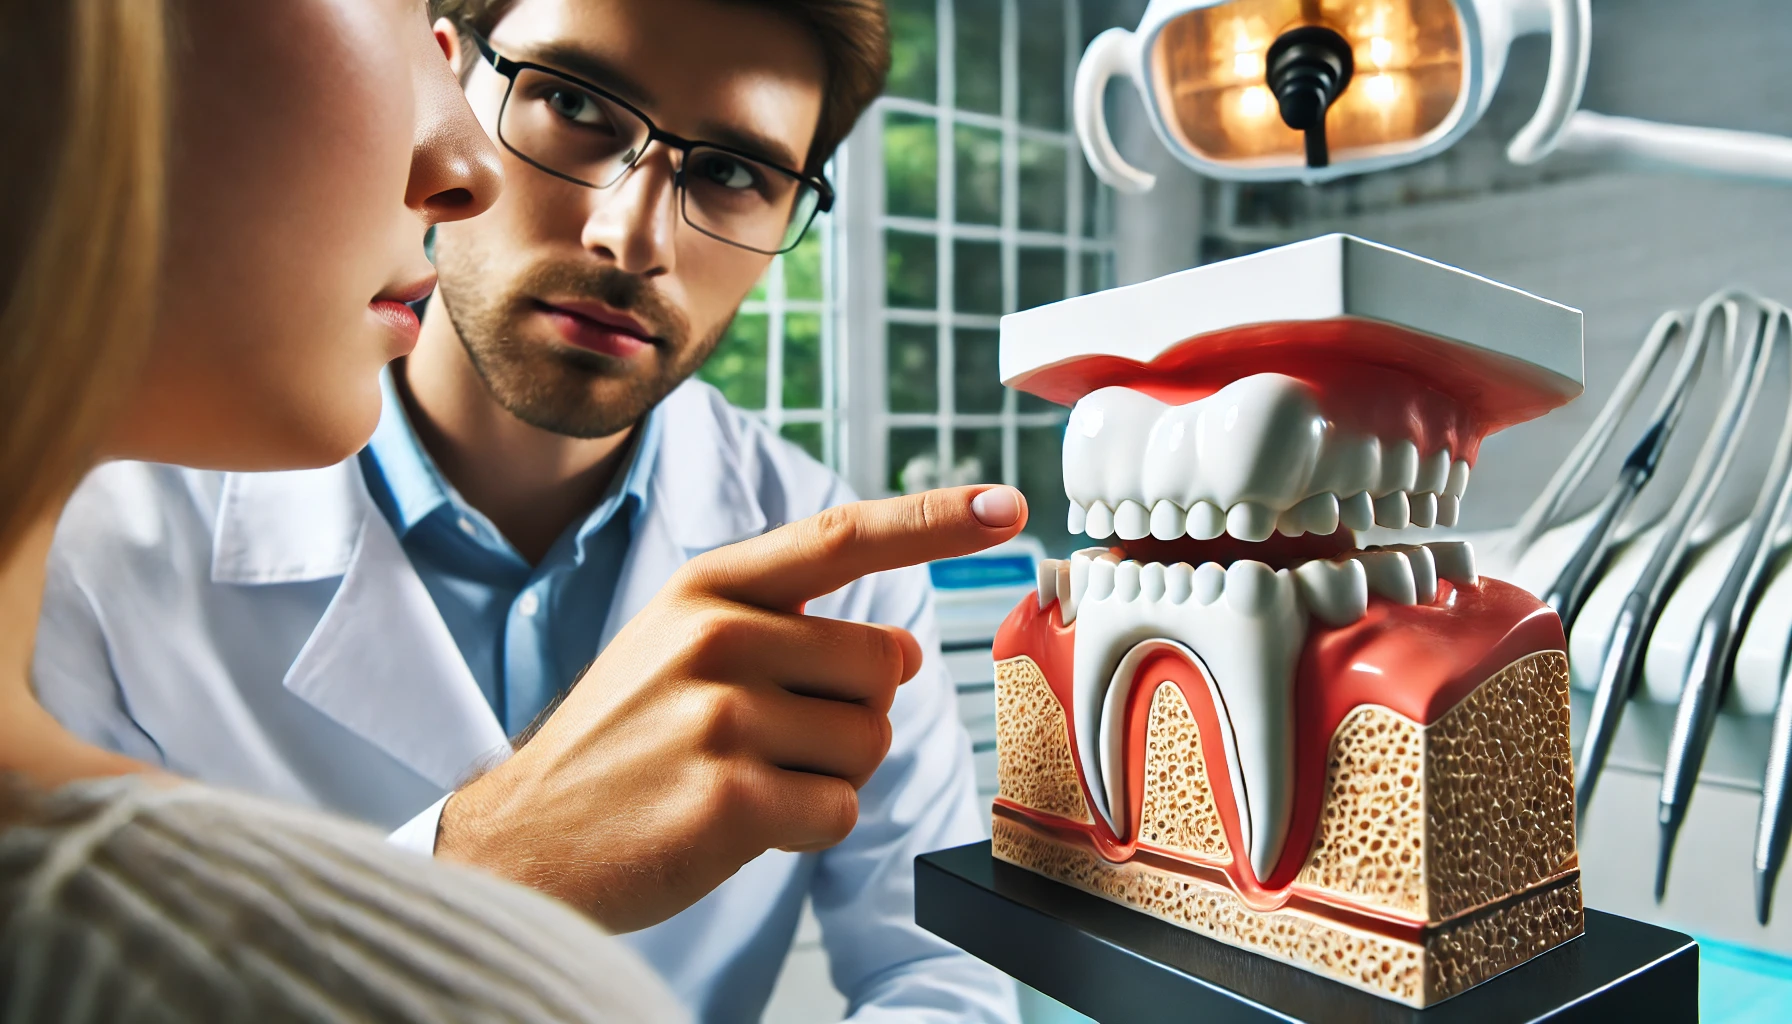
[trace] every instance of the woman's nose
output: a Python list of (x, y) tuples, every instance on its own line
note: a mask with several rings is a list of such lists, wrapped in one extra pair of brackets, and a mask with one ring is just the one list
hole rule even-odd
[(418, 75), (417, 96), (418, 120), (406, 203), (430, 224), (467, 219), (492, 207), (502, 189), (502, 174), (499, 153), (471, 110), (447, 60), (428, 61)]

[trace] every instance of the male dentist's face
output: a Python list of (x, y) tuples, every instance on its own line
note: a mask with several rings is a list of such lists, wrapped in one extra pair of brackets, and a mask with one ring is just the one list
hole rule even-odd
[[(576, 437), (605, 437), (627, 428), (705, 361), (770, 258), (700, 234), (681, 218), (673, 180), (679, 155), (656, 141), (618, 182), (599, 190), (549, 175), (503, 148), (507, 187), (495, 208), (474, 221), (440, 227), (436, 244), (441, 298), (478, 374), (498, 401), (518, 418), (541, 429)], [(784, 167), (802, 168), (820, 114), (825, 73), (821, 49), (804, 28), (767, 5), (711, 0), (520, 0), (492, 30), (490, 43), (503, 57), (546, 65), (609, 89), (647, 114), (660, 128), (688, 139), (732, 144)], [(508, 81), (482, 60), (467, 81), (468, 99), (494, 140)]]

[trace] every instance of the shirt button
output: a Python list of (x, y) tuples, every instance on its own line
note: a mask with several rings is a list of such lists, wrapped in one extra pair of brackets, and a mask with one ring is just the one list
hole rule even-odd
[(539, 609), (539, 600), (536, 594), (531, 591), (523, 593), (518, 601), (517, 608), (520, 614), (526, 617), (533, 617)]
[(458, 525), (462, 532), (471, 537), (477, 536), (477, 529), (475, 525), (469, 518), (463, 516), (458, 519)]

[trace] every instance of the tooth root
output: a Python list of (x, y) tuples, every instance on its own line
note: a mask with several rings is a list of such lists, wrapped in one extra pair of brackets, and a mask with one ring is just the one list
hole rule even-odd
[(1423, 492), (1438, 493), (1445, 490), (1452, 467), (1451, 455), (1447, 449), (1440, 449), (1422, 460), (1413, 490)]
[(1438, 575), (1433, 553), (1423, 546), (1408, 546), (1401, 550), (1407, 556), (1412, 573), (1416, 603), (1428, 605), (1436, 601)]
[(1457, 460), (1452, 464), (1444, 492), (1460, 500), (1464, 496), (1469, 480), (1471, 467), (1465, 460)]
[(1368, 530), (1375, 524), (1375, 509), (1373, 500), (1367, 491), (1362, 491), (1341, 500), (1339, 504), (1339, 521), (1345, 527), (1352, 530)]
[(1438, 496), (1436, 522), (1439, 527), (1455, 527), (1459, 521), (1460, 501), (1457, 497), (1446, 494)]
[(1164, 568), (1164, 584), (1165, 596), (1172, 602), (1178, 604), (1186, 602), (1192, 594), (1194, 570), (1187, 562), (1179, 562)]
[(1478, 585), (1474, 550), (1468, 541), (1441, 541), (1430, 543), (1424, 546), (1432, 556), (1438, 576), (1454, 584), (1472, 586)]
[(1039, 609), (1044, 610), (1058, 599), (1058, 562), (1052, 559), (1041, 559), (1037, 566), (1036, 573), (1038, 604)]
[(1369, 591), (1399, 604), (1413, 605), (1419, 602), (1411, 562), (1403, 552), (1390, 549), (1376, 549), (1352, 554), (1351, 559), (1361, 564), (1364, 570)]
[(1275, 530), (1276, 518), (1274, 511), (1263, 505), (1253, 502), (1239, 502), (1231, 507), (1226, 516), (1226, 532), (1237, 539), (1249, 542), (1260, 542), (1269, 538)]
[(1374, 523), (1393, 529), (1403, 529), (1410, 525), (1410, 508), (1408, 496), (1404, 491), (1394, 491), (1374, 500)]
[(1139, 572), (1139, 583), (1141, 596), (1148, 601), (1160, 601), (1165, 595), (1167, 583), (1166, 576), (1166, 568), (1161, 562), (1151, 562), (1143, 565)]
[(1067, 625), (1074, 621), (1076, 609), (1076, 588), (1073, 584), (1073, 560), (1059, 560), (1057, 565), (1056, 582), (1056, 591), (1062, 622)]
[(1226, 529), (1226, 514), (1215, 505), (1205, 501), (1198, 501), (1189, 507), (1187, 518), (1187, 534), (1197, 540), (1212, 540), (1224, 534)]
[(1086, 518), (1086, 534), (1095, 540), (1105, 539), (1113, 535), (1114, 531), (1113, 513), (1104, 502), (1097, 500), (1088, 507)]
[(1436, 524), (1438, 511), (1436, 494), (1431, 493), (1418, 493), (1410, 497), (1410, 519), (1412, 527), (1429, 528)]
[(1368, 595), (1367, 577), (1361, 564), (1353, 559), (1338, 561), (1319, 559), (1302, 564), (1294, 573), (1304, 604), (1314, 616), (1330, 626), (1339, 627), (1354, 623), (1366, 614)]
[(1174, 540), (1183, 536), (1186, 531), (1187, 516), (1183, 509), (1168, 499), (1161, 499), (1152, 507), (1150, 515), (1150, 535), (1159, 540)]
[(1087, 510), (1081, 505), (1073, 501), (1069, 506), (1067, 518), (1067, 531), (1073, 535), (1078, 535), (1085, 532), (1087, 521)]
[(1217, 601), (1225, 590), (1226, 580), (1226, 569), (1215, 562), (1206, 562), (1194, 570), (1192, 576), (1192, 596), (1200, 605), (1207, 606)]
[(1410, 491), (1415, 488), (1419, 467), (1419, 457), (1416, 444), (1409, 439), (1382, 445), (1382, 460), (1380, 485), (1378, 489), (1384, 491)]
[(1128, 498), (1120, 502), (1114, 513), (1114, 525), (1116, 534), (1123, 540), (1138, 540), (1150, 534), (1150, 514), (1140, 502)]

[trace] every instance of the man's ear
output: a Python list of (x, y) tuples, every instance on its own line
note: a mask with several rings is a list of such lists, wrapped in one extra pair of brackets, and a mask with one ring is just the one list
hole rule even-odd
[(444, 55), (457, 77), (462, 76), (461, 36), (453, 22), (446, 18), (439, 18), (432, 27), (435, 38)]

